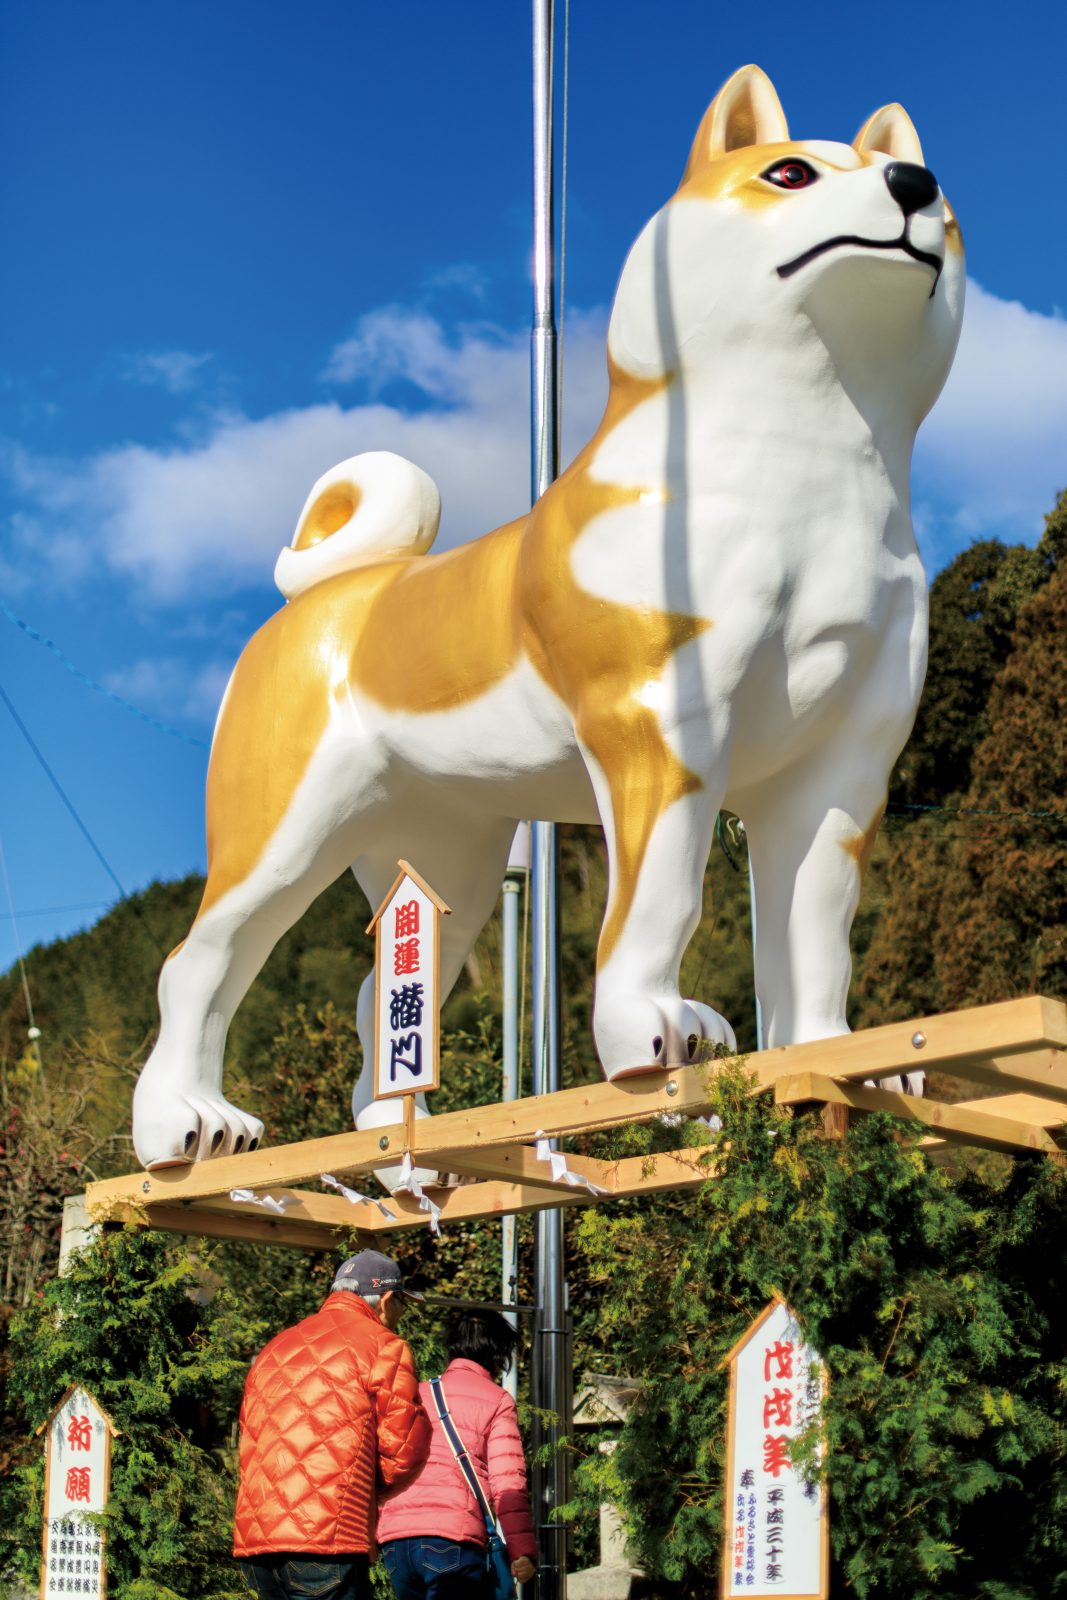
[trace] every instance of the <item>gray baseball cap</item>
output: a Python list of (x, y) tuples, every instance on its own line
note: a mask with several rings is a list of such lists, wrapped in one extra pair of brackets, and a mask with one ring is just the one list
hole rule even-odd
[(390, 1290), (414, 1301), (424, 1300), (423, 1294), (404, 1288), (401, 1270), (397, 1261), (383, 1253), (370, 1249), (366, 1249), (344, 1261), (333, 1279), (332, 1290), (350, 1290), (362, 1296), (383, 1294)]

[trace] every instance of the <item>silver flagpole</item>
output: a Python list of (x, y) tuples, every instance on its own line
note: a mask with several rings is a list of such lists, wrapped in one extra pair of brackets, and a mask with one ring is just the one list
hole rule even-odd
[[(553, 0), (533, 0), (533, 315), (531, 357), (531, 498), (536, 503), (558, 472), (557, 355), (554, 295), (554, 226), (552, 96)], [(534, 1512), (540, 1547), (539, 1600), (566, 1600), (566, 1540), (564, 1527), (551, 1520), (552, 1512), (566, 1501), (566, 1460), (558, 1442), (567, 1430), (569, 1382), (562, 1211), (556, 1208), (537, 1213), (535, 1291), (537, 1309), (533, 1371), (534, 1404), (560, 1420), (536, 1428), (535, 1444), (555, 1446), (550, 1458), (533, 1474)], [(555, 823), (534, 821), (531, 831), (532, 1048), (534, 1093), (552, 1093), (560, 1088), (561, 1024), (559, 986), (558, 847)]]
[[(527, 883), (529, 872), (529, 825), (522, 821), (516, 832), (503, 885), (502, 932), (503, 1009), (502, 1013), (503, 1097), (505, 1102), (514, 1101), (522, 1093), (519, 1078), (520, 1041), (520, 898)], [(512, 1305), (518, 1301), (518, 1240), (517, 1217), (510, 1214), (502, 1219), (502, 1303)], [(511, 1364), (502, 1381), (508, 1392), (518, 1397), (518, 1361)], [(516, 1331), (520, 1325), (517, 1313), (505, 1312), (506, 1318)]]

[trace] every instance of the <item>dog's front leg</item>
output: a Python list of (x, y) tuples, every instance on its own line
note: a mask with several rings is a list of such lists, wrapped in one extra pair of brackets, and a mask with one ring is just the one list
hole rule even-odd
[(731, 1025), (708, 1005), (679, 995), (680, 962), (701, 914), (703, 879), (719, 802), (718, 785), (685, 768), (659, 736), (655, 739), (624, 738), (613, 742), (599, 760), (588, 747), (584, 751), (605, 827), (609, 867), (609, 898), (598, 951), (594, 1028), (598, 1053), (607, 1077), (617, 1077), (689, 1062), (698, 1056), (703, 1040), (736, 1047)]
[(803, 769), (779, 776), (765, 791), (736, 799), (747, 831), (756, 897), (755, 975), (766, 1048), (834, 1036), (848, 1031), (846, 1008), (851, 971), (850, 930), (860, 896), (863, 874), (884, 808), (888, 770), (884, 752), (871, 750), (858, 740), (849, 747), (844, 740), (811, 756)]

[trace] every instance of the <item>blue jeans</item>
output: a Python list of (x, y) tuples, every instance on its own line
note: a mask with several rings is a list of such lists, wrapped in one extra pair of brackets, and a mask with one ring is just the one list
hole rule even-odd
[(357, 1554), (335, 1557), (294, 1554), (281, 1552), (240, 1559), (239, 1564), (247, 1585), (260, 1600), (370, 1600), (369, 1557)]
[(484, 1548), (438, 1537), (420, 1536), (390, 1540), (382, 1544), (382, 1554), (397, 1600), (475, 1600), (485, 1592), (486, 1556)]

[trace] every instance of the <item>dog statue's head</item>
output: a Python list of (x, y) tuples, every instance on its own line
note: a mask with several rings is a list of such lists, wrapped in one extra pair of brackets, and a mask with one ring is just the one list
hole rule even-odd
[(835, 373), (861, 411), (883, 411), (887, 396), (914, 428), (937, 398), (954, 356), (962, 314), (965, 265), (959, 229), (932, 173), (926, 168), (917, 133), (902, 106), (892, 104), (874, 113), (851, 144), (791, 140), (782, 108), (769, 78), (755, 65), (734, 73), (712, 102), (698, 129), (680, 187), (638, 238), (623, 271), (609, 329), (609, 350), (618, 369), (644, 379), (673, 372), (698, 382), (731, 384), (762, 369), (768, 384), (789, 384), (791, 373), (809, 384), (820, 363)]

